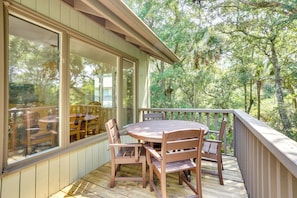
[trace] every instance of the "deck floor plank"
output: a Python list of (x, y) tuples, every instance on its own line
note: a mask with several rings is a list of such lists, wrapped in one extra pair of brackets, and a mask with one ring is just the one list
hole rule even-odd
[[(76, 198), (86, 197), (95, 198), (107, 198), (111, 197), (124, 198), (152, 198), (156, 197), (155, 193), (150, 191), (149, 183), (148, 182), (146, 188), (142, 188), (142, 184), (137, 182), (116, 182), (115, 188), (109, 188), (110, 174), (110, 163), (107, 163), (88, 174), (84, 177), (78, 180), (51, 196), (51, 198), (71, 197)], [(237, 163), (236, 158), (228, 156), (223, 156), (223, 162), (224, 166), (223, 175), (225, 185), (220, 185), (217, 176), (209, 174), (202, 173), (202, 192), (204, 198), (246, 198), (248, 197)], [(179, 198), (191, 195), (194, 193), (184, 184), (182, 186), (178, 185), (178, 179), (177, 174), (169, 174), (167, 178), (167, 187), (168, 197), (173, 198)], [(132, 175), (141, 172), (141, 167), (131, 168), (133, 166), (127, 166), (120, 169), (122, 170), (121, 174), (127, 174)], [(216, 170), (216, 167), (214, 163), (206, 162), (202, 161), (202, 170)], [(191, 182), (195, 182), (193, 178)]]

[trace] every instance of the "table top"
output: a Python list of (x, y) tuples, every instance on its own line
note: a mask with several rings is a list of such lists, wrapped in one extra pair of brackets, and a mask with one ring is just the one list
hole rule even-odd
[[(59, 122), (59, 117), (56, 115), (49, 115), (51, 116), (47, 116), (39, 119), (39, 122), (50, 123), (55, 123)], [(86, 121), (88, 121), (93, 120), (98, 118), (98, 116), (90, 114), (88, 114), (84, 115), (86, 114), (82, 115), (83, 116), (83, 120)], [(75, 114), (71, 114), (70, 117), (76, 117), (79, 115)]]
[(207, 126), (200, 123), (196, 122), (181, 120), (151, 120), (149, 121), (144, 121), (129, 125), (126, 129), (127, 130), (127, 134), (137, 139), (148, 142), (162, 142), (162, 135), (163, 131), (169, 131), (184, 130), (199, 129), (204, 129), (206, 134), (209, 130)]

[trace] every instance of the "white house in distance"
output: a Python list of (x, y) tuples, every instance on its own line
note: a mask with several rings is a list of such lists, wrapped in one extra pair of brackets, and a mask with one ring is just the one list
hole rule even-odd
[[(0, 11), (0, 99), (0, 125), (1, 129), (0, 142), (2, 146), (0, 150), (1, 171), (0, 176), (0, 197), (11, 197), (47, 197), (110, 160), (107, 138), (105, 131), (104, 124), (109, 118), (116, 117), (121, 127), (138, 120), (137, 108), (148, 107), (148, 71), (150, 58), (153, 57), (171, 64), (179, 60), (141, 20), (120, 0), (113, 1), (107, 0), (0, 0), (1, 4)], [(95, 127), (91, 128), (89, 123), (95, 123)]]

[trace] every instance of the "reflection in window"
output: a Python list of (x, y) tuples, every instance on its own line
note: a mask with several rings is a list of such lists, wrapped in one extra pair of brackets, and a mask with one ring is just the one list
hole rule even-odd
[(112, 117), (116, 117), (116, 73), (118, 57), (100, 49), (72, 38), (70, 41), (70, 141), (72, 142), (90, 136), (101, 133), (106, 130), (105, 129), (104, 123)]
[(59, 70), (59, 34), (18, 18), (11, 15), (9, 18), (9, 66), (8, 70), (9, 84), (9, 132), (8, 143), (9, 159), (8, 164), (22, 159), (26, 156), (41, 152), (59, 145), (58, 144), (58, 121), (57, 117), (58, 113), (59, 85), (60, 81)]
[(123, 124), (126, 125), (132, 123), (133, 123), (134, 107), (134, 81), (135, 67), (135, 63), (131, 62), (127, 60), (124, 60), (123, 63)]

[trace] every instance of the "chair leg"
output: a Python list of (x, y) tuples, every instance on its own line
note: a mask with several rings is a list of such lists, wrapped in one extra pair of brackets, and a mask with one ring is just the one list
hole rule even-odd
[(201, 171), (200, 173), (198, 168), (198, 172), (196, 169), (196, 193), (197, 193), (199, 198), (202, 198), (202, 186), (201, 175)]
[(161, 172), (161, 177), (160, 175), (161, 179), (160, 181), (161, 183), (161, 194), (163, 198), (166, 198), (167, 197), (166, 184), (166, 173)]
[(146, 161), (142, 162), (142, 178), (143, 188), (146, 188), (146, 162), (144, 162)]
[(223, 165), (222, 164), (222, 158), (221, 157), (217, 157), (220, 159), (217, 160), (217, 164), (218, 174), (220, 185), (224, 185), (222, 174)]
[(150, 186), (150, 191), (152, 192), (154, 190), (153, 187), (154, 178), (153, 175), (154, 177), (153, 170), (150, 166), (149, 170), (150, 174), (149, 178), (150, 182), (149, 180)]
[(110, 188), (113, 188), (115, 185), (115, 181), (116, 169), (116, 165), (113, 163), (112, 162), (111, 169), (111, 175)]

